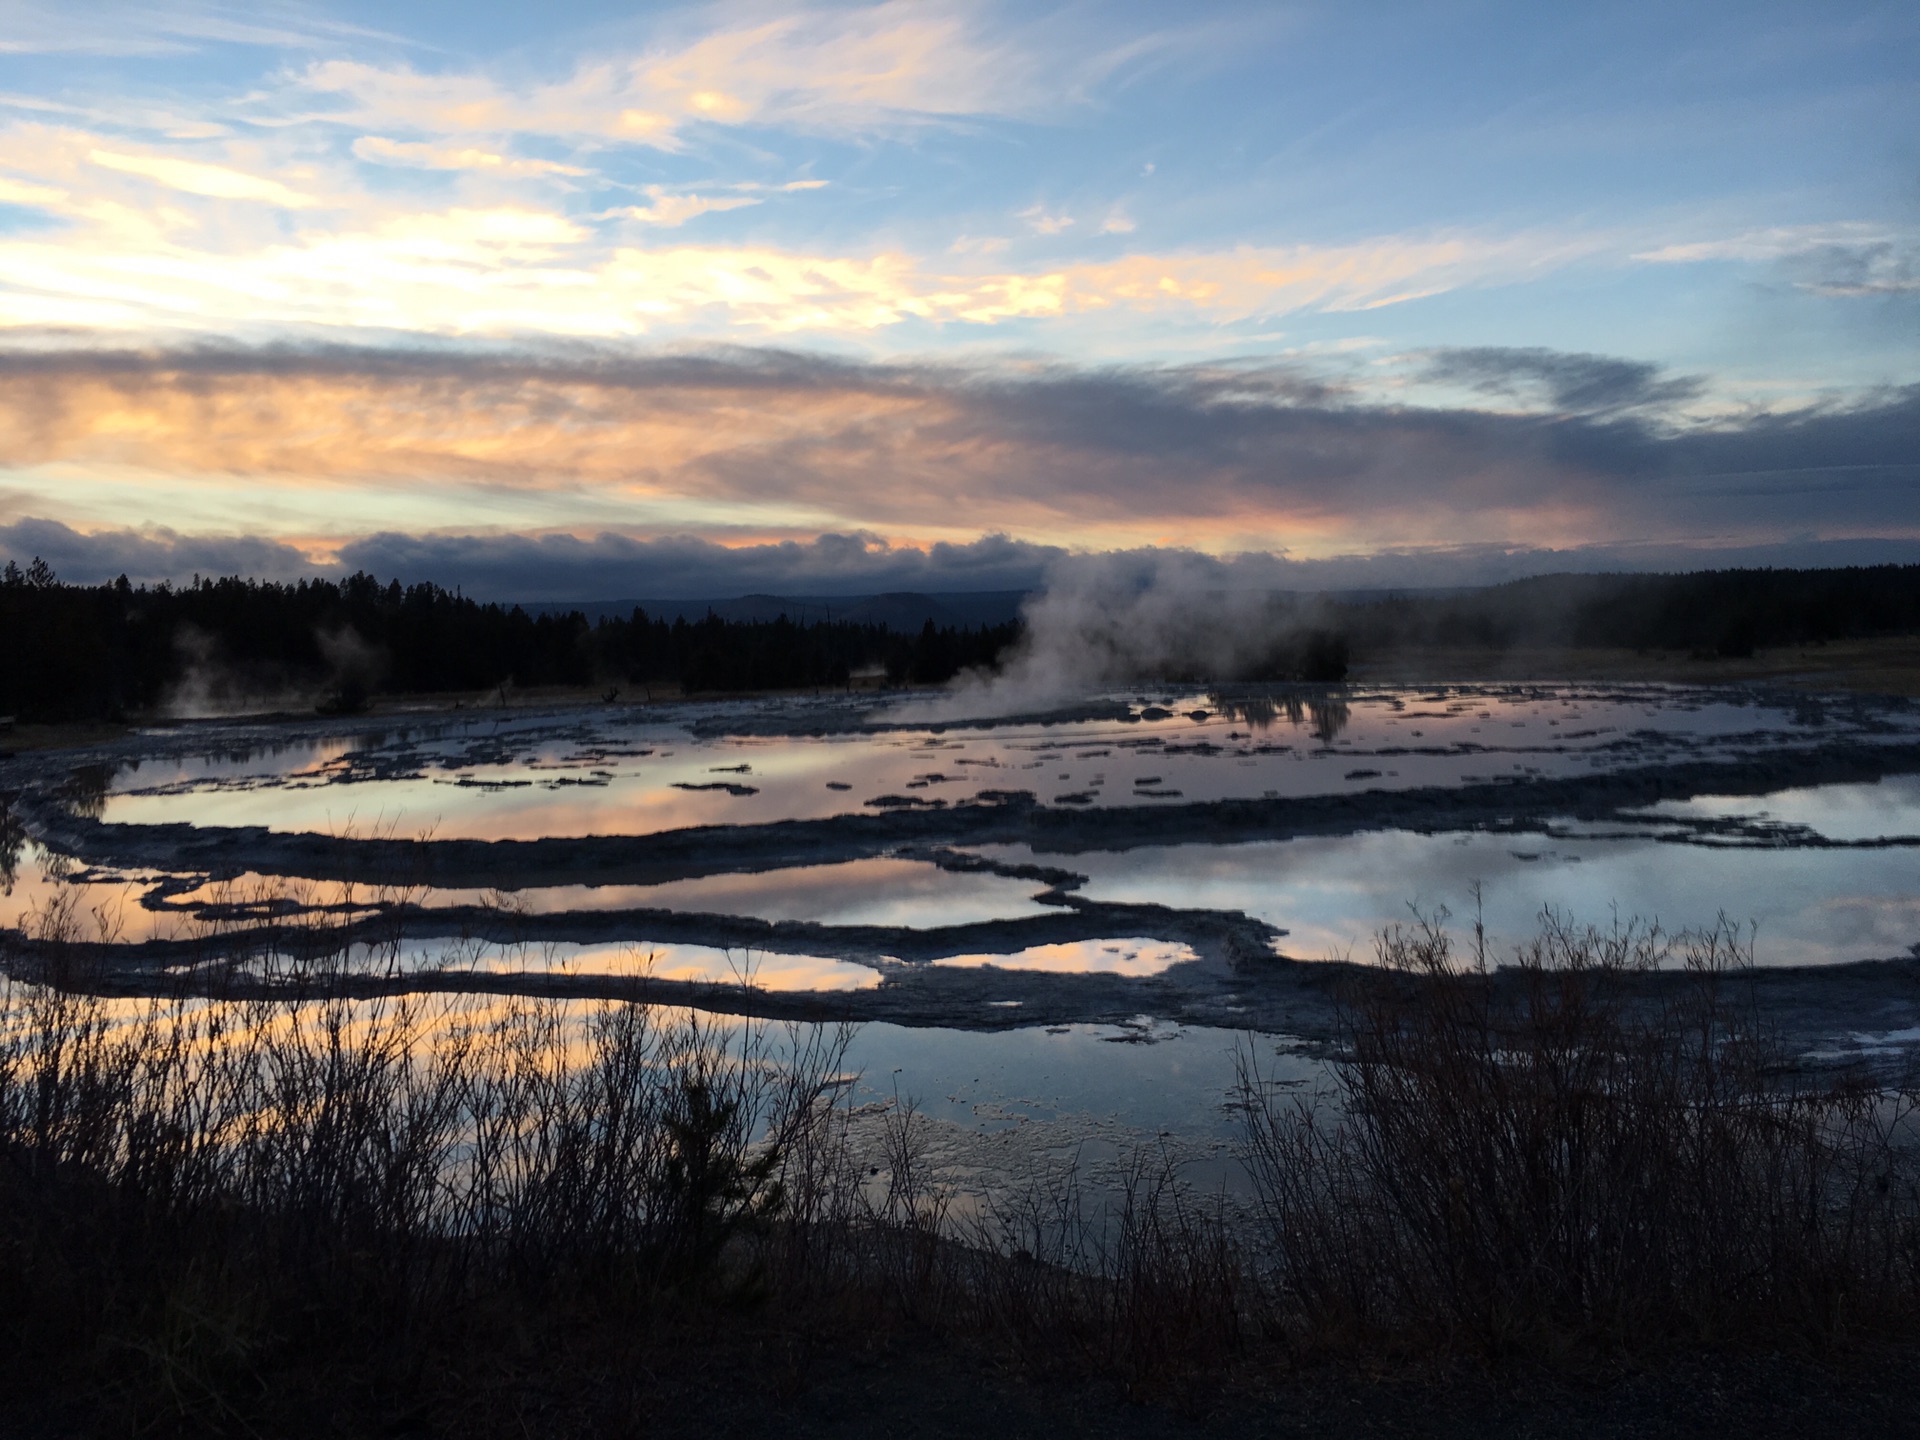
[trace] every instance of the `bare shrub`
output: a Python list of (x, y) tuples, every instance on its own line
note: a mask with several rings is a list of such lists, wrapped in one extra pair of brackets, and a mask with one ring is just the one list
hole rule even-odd
[[(1482, 936), (1463, 964), (1439, 917), (1384, 933), (1378, 947), (1386, 976), (1349, 996), (1343, 1024), (1350, 1053), (1329, 1096), (1283, 1105), (1243, 1066), (1248, 1160), (1261, 1206), (1266, 1272), (1276, 1312), (1294, 1342), (1311, 1347), (1466, 1345), (1485, 1353), (1621, 1350), (1758, 1333), (1828, 1342), (1867, 1325), (1912, 1322), (1920, 1312), (1920, 1189), (1912, 1092), (1850, 1080), (1814, 1084), (1788, 1070), (1740, 981), (1752, 954), (1732, 925), (1670, 938), (1636, 925), (1581, 929), (1553, 914), (1510, 966), (1489, 970)], [(1685, 974), (1650, 985), (1651, 972), (1678, 960)]]

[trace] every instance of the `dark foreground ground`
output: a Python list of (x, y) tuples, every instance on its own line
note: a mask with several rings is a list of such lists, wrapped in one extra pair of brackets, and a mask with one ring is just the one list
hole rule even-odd
[(680, 1381), (626, 1387), (607, 1383), (597, 1416), (525, 1408), (530, 1396), (498, 1397), (515, 1406), (533, 1434), (603, 1434), (959, 1437), (1174, 1436), (1296, 1437), (1313, 1440), (1387, 1436), (1488, 1437), (1789, 1436), (1886, 1436), (1920, 1434), (1914, 1379), (1920, 1349), (1867, 1352), (1824, 1367), (1803, 1357), (1696, 1358), (1664, 1372), (1575, 1379), (1520, 1369), (1499, 1373), (1480, 1368), (1391, 1379), (1331, 1370), (1235, 1388), (1207, 1382), (1129, 1400), (1109, 1385), (1022, 1379), (986, 1363), (900, 1344), (866, 1353), (788, 1351), (776, 1341), (745, 1364), (730, 1366), (724, 1354), (691, 1357)]
[(1920, 1436), (1920, 1345), (1863, 1344), (1826, 1357), (1803, 1353), (1693, 1353), (1656, 1367), (1582, 1373), (1527, 1364), (1397, 1367), (1391, 1376), (1331, 1364), (1267, 1376), (1210, 1377), (1129, 1397), (1111, 1382), (1024, 1373), (1005, 1361), (928, 1337), (809, 1334), (749, 1323), (733, 1330), (621, 1345), (582, 1337), (564, 1351), (462, 1357), (395, 1393), (340, 1372), (289, 1375), (267, 1382), (243, 1415), (128, 1416), (94, 1394), (0, 1402), (0, 1434), (18, 1440), (94, 1435), (227, 1433), (290, 1437), (755, 1437), (964, 1437), (968, 1440), (1232, 1436), (1319, 1440), (1407, 1437), (1482, 1440), (1527, 1437)]
[(1204, 1382), (1129, 1399), (1112, 1386), (1018, 1377), (991, 1363), (901, 1341), (863, 1351), (823, 1341), (803, 1345), (770, 1337), (744, 1355), (730, 1345), (676, 1357), (675, 1373), (617, 1380), (609, 1376), (571, 1398), (551, 1397), (504, 1377), (497, 1392), (476, 1391), (474, 1406), (513, 1415), (516, 1426), (488, 1432), (470, 1415), (450, 1432), (550, 1435), (799, 1436), (875, 1435), (1009, 1440), (1013, 1437), (1269, 1436), (1316, 1440), (1376, 1437), (1920, 1436), (1915, 1380), (1920, 1348), (1871, 1350), (1825, 1366), (1802, 1356), (1696, 1357), (1663, 1372), (1572, 1378), (1518, 1368), (1501, 1374), (1478, 1367), (1394, 1379), (1330, 1370), (1240, 1387)]

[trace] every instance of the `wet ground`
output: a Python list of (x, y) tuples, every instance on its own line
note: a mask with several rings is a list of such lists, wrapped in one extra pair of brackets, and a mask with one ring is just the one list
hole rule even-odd
[[(11, 874), (0, 923), (43, 929), (49, 901), (66, 896), (98, 986), (134, 991), (190, 984), (199, 967), (234, 961), (265, 985), (285, 954), (324, 940), (352, 957), (363, 987), (584, 996), (634, 993), (756, 1016), (879, 1021), (868, 1034), (916, 1036), (901, 1067), (920, 1096), (956, 1093), (994, 1044), (1036, 1056), (1108, 1054), (1142, 1126), (1152, 1053), (1205, 1055), (1206, 1088), (1229, 1083), (1235, 1035), (1252, 1030), (1308, 1052), (1328, 1038), (1329, 992), (1346, 963), (1369, 963), (1380, 927), (1420, 914), (1482, 915), (1500, 955), (1533, 933), (1543, 907), (1591, 923), (1636, 916), (1676, 932), (1728, 920), (1748, 930), (1763, 986), (1807, 1056), (1894, 1056), (1920, 1039), (1920, 712), (1914, 702), (1726, 688), (1632, 685), (1478, 685), (1375, 689), (1108, 694), (1051, 714), (961, 723), (867, 698), (425, 715), (400, 720), (188, 725), (0, 762)], [(1053, 1093), (1033, 1058), (1006, 1070), (985, 1104)], [(1098, 1105), (1064, 1110), (1083, 1131)]]

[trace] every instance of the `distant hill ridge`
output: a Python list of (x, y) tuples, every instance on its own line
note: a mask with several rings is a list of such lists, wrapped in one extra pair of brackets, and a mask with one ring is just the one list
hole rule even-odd
[(532, 615), (579, 612), (596, 624), (602, 618), (627, 618), (637, 607), (653, 619), (698, 621), (710, 613), (733, 622), (770, 622), (783, 614), (796, 623), (812, 623), (828, 620), (877, 625), (902, 633), (918, 632), (929, 619), (939, 628), (975, 628), (1006, 623), (1017, 618), (1027, 590), (935, 593), (896, 592), (868, 595), (816, 596), (783, 596), (755, 594), (726, 599), (627, 598), (586, 602), (523, 602), (522, 608)]
[[(1037, 591), (1005, 590), (977, 592), (891, 592), (869, 595), (813, 596), (748, 595), (724, 599), (666, 599), (628, 598), (600, 601), (519, 602), (529, 615), (581, 613), (594, 624), (604, 617), (626, 619), (637, 606), (653, 619), (698, 621), (710, 612), (732, 622), (770, 622), (783, 614), (798, 624), (829, 620), (881, 625), (900, 633), (918, 632), (929, 618), (940, 628), (976, 628), (1007, 623), (1018, 618), (1022, 603)], [(1486, 587), (1376, 587), (1311, 593), (1277, 590), (1272, 594), (1351, 604), (1451, 596)]]

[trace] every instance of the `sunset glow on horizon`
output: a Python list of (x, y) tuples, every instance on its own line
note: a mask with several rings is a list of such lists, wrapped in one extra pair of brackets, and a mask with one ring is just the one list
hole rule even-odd
[(246, 567), (277, 576), (355, 565), (531, 597), (775, 584), (826, 593), (908, 581), (936, 590), (1033, 584), (1055, 553), (1164, 546), (1267, 557), (1302, 584), (1393, 574), (1443, 579), (1715, 555), (1920, 555), (1920, 179), (1911, 156), (1920, 19), (1895, 4), (1571, 11), (1238, 5), (1013, 8), (896, 2), (877, 5), (570, 6), (561, 25), (514, 8), (368, 5), (9, 7), (0, 32), (0, 550), (49, 554), (72, 579)]

